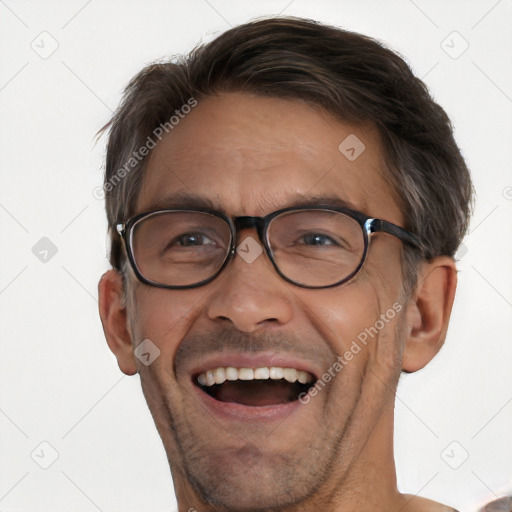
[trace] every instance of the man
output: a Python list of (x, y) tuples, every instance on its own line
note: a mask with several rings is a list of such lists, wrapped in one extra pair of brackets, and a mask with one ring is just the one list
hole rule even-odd
[(372, 39), (307, 20), (274, 17), (236, 27), (178, 61), (149, 65), (128, 84), (123, 102), (109, 125), (105, 186), (113, 268), (99, 282), (100, 313), (107, 341), (125, 375), (139, 373), (144, 393), (169, 460), (180, 511), (413, 511), (453, 509), (397, 490), (393, 453), (393, 401), (400, 373), (420, 370), (435, 356), (444, 342), (456, 287), (454, 255), (468, 226), (472, 189), (468, 171), (453, 138), (449, 120), (401, 58)]

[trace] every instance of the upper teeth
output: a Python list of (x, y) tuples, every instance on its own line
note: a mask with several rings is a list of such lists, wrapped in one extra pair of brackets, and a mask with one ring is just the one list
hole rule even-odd
[(239, 380), (274, 379), (272, 380), (284, 379), (291, 383), (298, 381), (303, 384), (311, 382), (314, 380), (313, 376), (307, 372), (293, 368), (273, 367), (243, 368), (225, 367), (220, 367), (208, 370), (198, 375), (197, 379), (198, 383), (204, 386), (211, 386), (215, 384), (222, 384), (227, 380), (232, 381)]

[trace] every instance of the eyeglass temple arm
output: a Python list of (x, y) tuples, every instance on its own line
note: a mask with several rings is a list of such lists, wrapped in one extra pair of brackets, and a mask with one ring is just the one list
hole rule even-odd
[(369, 219), (367, 222), (367, 229), (368, 233), (383, 232), (390, 234), (398, 238), (412, 247), (417, 248), (421, 247), (419, 240), (414, 234), (394, 224), (384, 220), (378, 219)]

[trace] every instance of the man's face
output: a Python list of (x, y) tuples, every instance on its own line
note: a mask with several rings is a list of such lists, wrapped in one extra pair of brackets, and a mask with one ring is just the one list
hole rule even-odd
[[(381, 233), (373, 237), (365, 266), (357, 277), (345, 285), (324, 289), (307, 289), (294, 286), (279, 277), (265, 253), (250, 263), (237, 254), (218, 278), (201, 287), (184, 290), (169, 290), (135, 283), (128, 310), (134, 345), (148, 338), (160, 349), (160, 356), (149, 366), (138, 363), (143, 389), (170, 461), (178, 499), (195, 494), (206, 500), (239, 510), (297, 503), (309, 496), (339, 488), (351, 463), (363, 464), (360, 454), (366, 442), (376, 458), (390, 447), (380, 447), (391, 422), (394, 389), (400, 372), (404, 316), (399, 303), (402, 285), (399, 240)], [(230, 216), (260, 216), (313, 198), (335, 198), (366, 214), (402, 225), (403, 218), (384, 172), (384, 153), (376, 129), (344, 125), (323, 111), (301, 102), (235, 93), (206, 98), (152, 151), (136, 214), (161, 206), (196, 206), (206, 202)], [(217, 395), (227, 401), (215, 400), (196, 383), (198, 374), (214, 368), (230, 366), (240, 368), (289, 367), (307, 371), (317, 380), (331, 368), (331, 378), (308, 400), (280, 403), (291, 384), (231, 383), (231, 390)], [(337, 147), (352, 133), (366, 145), (364, 151), (352, 162)], [(255, 229), (241, 231), (237, 245), (249, 237), (259, 242)], [(359, 352), (352, 343), (366, 331), (366, 344), (358, 342)], [(344, 354), (349, 350), (353, 356), (348, 361)]]

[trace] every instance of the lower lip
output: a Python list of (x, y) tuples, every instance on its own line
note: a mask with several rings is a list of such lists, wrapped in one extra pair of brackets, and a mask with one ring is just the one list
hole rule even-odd
[(217, 416), (232, 420), (251, 420), (270, 421), (283, 420), (305, 405), (298, 400), (281, 404), (261, 406), (247, 406), (239, 403), (219, 401), (213, 398), (193, 383), (192, 384), (195, 392), (202, 404), (206, 406), (208, 410)]

